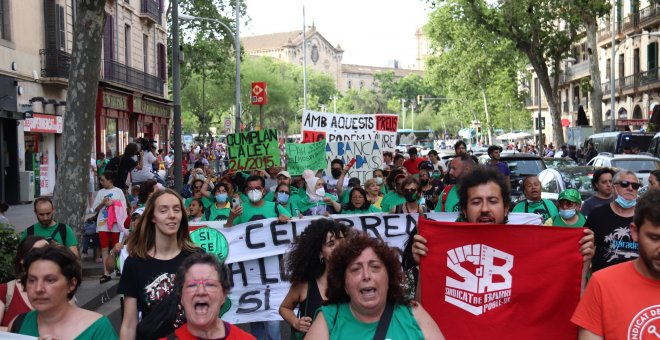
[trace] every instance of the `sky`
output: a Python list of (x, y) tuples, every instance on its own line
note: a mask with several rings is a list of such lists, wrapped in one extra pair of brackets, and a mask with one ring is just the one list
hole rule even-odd
[(339, 44), (344, 51), (342, 63), (382, 67), (388, 66), (388, 61), (396, 59), (404, 69), (410, 67), (415, 63), (416, 51), (415, 30), (426, 24), (429, 10), (424, 0), (245, 0), (247, 5), (247, 13), (250, 18), (249, 22), (241, 24), (240, 36), (247, 36), (301, 30), (303, 25), (302, 7), (305, 6), (305, 25), (310, 26), (314, 23), (318, 32), (335, 47)]

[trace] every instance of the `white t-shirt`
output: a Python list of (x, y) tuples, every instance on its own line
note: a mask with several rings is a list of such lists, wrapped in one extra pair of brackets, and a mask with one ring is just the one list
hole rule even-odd
[[(106, 196), (113, 200), (117, 200), (121, 202), (125, 210), (127, 205), (125, 199), (125, 197), (122, 190), (116, 187), (111, 188), (113, 189), (103, 189), (99, 190), (95, 198), (94, 202), (92, 206), (94, 208), (101, 204), (101, 203)], [(108, 209), (104, 206), (99, 212), (97, 219), (97, 232), (121, 232), (122, 229), (116, 222), (111, 230), (109, 230), (107, 225), (108, 213)]]
[(442, 172), (446, 174), (447, 172), (447, 167), (445, 163), (444, 163), (442, 159), (439, 159), (437, 163), (434, 164), (432, 163), (433, 166), (435, 171), (442, 169)]
[(171, 158), (169, 155), (167, 155), (164, 157), (164, 161), (167, 169), (168, 167), (168, 169), (172, 166), (174, 159), (173, 155)]
[(143, 182), (154, 177), (154, 175), (152, 172), (152, 164), (158, 159), (150, 152), (145, 152), (142, 156), (142, 169), (137, 171), (137, 168), (131, 172), (132, 182), (137, 183)]

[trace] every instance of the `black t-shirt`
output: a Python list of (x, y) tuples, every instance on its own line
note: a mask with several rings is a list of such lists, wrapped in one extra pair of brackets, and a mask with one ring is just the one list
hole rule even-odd
[[(144, 318), (158, 302), (167, 297), (174, 288), (174, 279), (176, 271), (183, 261), (193, 253), (181, 251), (179, 255), (169, 260), (160, 260), (152, 258), (143, 259), (131, 256), (128, 257), (125, 262), (118, 288), (118, 293), (137, 299), (138, 312), (142, 312), (142, 318)], [(177, 321), (183, 321), (181, 306)]]
[(633, 241), (630, 232), (630, 223), (633, 221), (633, 217), (621, 217), (614, 212), (609, 204), (605, 204), (593, 210), (589, 215), (584, 225), (594, 231), (596, 249), (595, 254), (592, 260), (592, 272), (605, 268), (612, 265), (628, 261), (638, 257), (638, 243)]
[(440, 196), (441, 190), (436, 186), (432, 186), (429, 190), (425, 191), (422, 191), (422, 196), (423, 196), (425, 200), (425, 204), (427, 207), (429, 211), (433, 211), (435, 209), (436, 203), (432, 200), (434, 196)]
[(117, 187), (125, 191), (127, 190), (126, 182), (128, 175), (138, 164), (133, 158), (127, 157), (122, 156), (120, 160), (119, 166), (114, 184)]

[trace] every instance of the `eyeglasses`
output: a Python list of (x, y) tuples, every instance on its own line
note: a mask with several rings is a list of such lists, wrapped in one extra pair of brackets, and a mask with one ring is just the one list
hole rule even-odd
[(630, 185), (632, 185), (632, 187), (634, 190), (638, 190), (640, 188), (641, 184), (636, 182), (622, 181), (614, 183), (615, 185), (617, 184), (621, 186), (622, 188), (626, 188)]
[(190, 292), (195, 292), (199, 286), (203, 286), (207, 292), (215, 292), (220, 289), (221, 285), (219, 280), (211, 279), (203, 279), (201, 280), (189, 280), (185, 281), (184, 286), (185, 291)]

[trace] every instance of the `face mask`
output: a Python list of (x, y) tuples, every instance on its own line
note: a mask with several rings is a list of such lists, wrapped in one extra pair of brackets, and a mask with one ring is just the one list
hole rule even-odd
[(315, 192), (317, 196), (321, 196), (321, 197), (325, 196), (325, 192), (324, 188), (320, 188), (315, 191)]
[(341, 170), (339, 169), (332, 169), (331, 171), (332, 177), (336, 179), (340, 177), (341, 173)]
[(135, 155), (131, 157), (131, 159), (137, 162), (138, 161), (138, 157), (139, 156)]
[(376, 177), (376, 182), (378, 185), (382, 185), (383, 181), (383, 178), (381, 177)]
[(252, 190), (248, 192), (248, 197), (251, 202), (255, 203), (261, 200), (262, 198), (262, 194), (260, 190)]
[(217, 194), (215, 197), (216, 201), (222, 203), (227, 201), (228, 195), (227, 193), (220, 193), (222, 194)]
[(560, 209), (559, 212), (560, 217), (566, 220), (566, 219), (570, 219), (574, 217), (576, 214), (576, 210), (574, 209), (570, 209), (564, 210)]
[(636, 199), (629, 200), (620, 195), (615, 189), (616, 194), (617, 192), (617, 197), (615, 201), (621, 208), (626, 209), (632, 208), (635, 207), (637, 202)]
[(425, 180), (421, 180), (421, 184), (424, 186), (426, 186), (429, 182), (429, 180), (427, 179), (423, 179)]
[(436, 179), (440, 178), (441, 176), (441, 174), (439, 173), (433, 173), (433, 178)]
[(277, 195), (277, 199), (278, 203), (283, 204), (287, 203), (287, 202), (289, 198), (289, 194), (283, 193), (278, 193)]
[(405, 197), (406, 201), (411, 203), (415, 201), (417, 201), (418, 197), (417, 193), (406, 193), (404, 197)]

